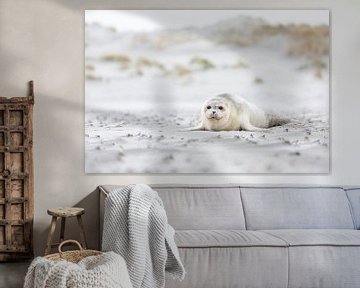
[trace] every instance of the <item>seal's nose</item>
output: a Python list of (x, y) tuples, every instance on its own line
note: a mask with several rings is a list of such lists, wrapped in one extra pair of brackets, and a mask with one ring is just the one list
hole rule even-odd
[(214, 110), (212, 110), (212, 114), (216, 114), (216, 111)]

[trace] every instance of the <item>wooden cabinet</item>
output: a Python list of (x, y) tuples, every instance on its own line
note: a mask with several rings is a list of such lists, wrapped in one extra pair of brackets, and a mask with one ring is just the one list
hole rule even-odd
[(34, 99), (33, 86), (32, 80), (30, 83), (30, 95), (26, 97), (0, 97), (0, 261), (6, 261), (30, 258), (33, 254), (32, 236), (33, 224), (33, 158), (32, 154), (33, 136), (33, 129), (32, 120)]

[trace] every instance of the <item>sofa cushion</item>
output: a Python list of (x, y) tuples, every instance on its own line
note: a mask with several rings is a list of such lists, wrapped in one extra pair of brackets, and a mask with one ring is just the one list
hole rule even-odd
[(360, 246), (360, 231), (356, 230), (340, 229), (333, 230), (335, 229), (306, 229), (301, 230), (263, 230), (262, 232), (266, 233), (282, 240), (286, 242), (290, 246), (315, 246), (319, 245), (344, 246)]
[(208, 248), (179, 248), (179, 252), (186, 271), (186, 275), (184, 281), (179, 281), (173, 280), (170, 276), (166, 281), (166, 288), (226, 288), (230, 287), (237, 288), (243, 287), (252, 288), (287, 288), (288, 280), (288, 247), (210, 247)]
[[(209, 187), (201, 185), (170, 186), (158, 185), (150, 185), (156, 191), (157, 191), (163, 202), (167, 215), (169, 223), (177, 230), (194, 230), (198, 229), (209, 230), (215, 229), (224, 230), (230, 229), (239, 230), (245, 230), (245, 223), (240, 194), (240, 190), (238, 186), (227, 186)], [(102, 185), (101, 188), (106, 194), (123, 187), (119, 185)]]
[(241, 195), (243, 203), (247, 229), (252, 230), (281, 229), (354, 229), (354, 224), (348, 199), (345, 192), (342, 188), (324, 188), (302, 187), (295, 188), (277, 187), (260, 187), (262, 188), (241, 187)]
[(337, 288), (341, 287), (352, 288), (360, 288), (360, 250), (358, 246), (293, 246), (288, 248), (289, 250), (289, 288), (302, 288), (306, 287), (327, 288)]
[(185, 230), (181, 231), (176, 231), (175, 238), (176, 244), (180, 247), (230, 247), (241, 247), (264, 246), (276, 246), (285, 247), (289, 245), (286, 242), (278, 238), (263, 232), (257, 231), (231, 230)]
[(350, 202), (354, 218), (356, 229), (360, 229), (360, 188), (352, 188), (346, 190), (347, 195)]
[(198, 229), (207, 230), (225, 230), (229, 229), (240, 230), (245, 229), (245, 224), (240, 195), (240, 191), (238, 187), (215, 187), (210, 188), (206, 187), (154, 187), (163, 201), (168, 218), (169, 223), (177, 230), (194, 230)]
[(360, 231), (347, 229), (329, 230), (268, 230), (264, 232), (283, 240), (289, 244), (289, 288), (315, 287), (322, 288), (334, 288), (345, 287), (358, 288), (360, 281)]

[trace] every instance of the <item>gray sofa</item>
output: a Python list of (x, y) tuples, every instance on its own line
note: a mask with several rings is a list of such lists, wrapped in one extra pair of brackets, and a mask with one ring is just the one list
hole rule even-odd
[[(231, 185), (225, 186), (152, 186), (158, 192), (164, 203), (169, 222), (176, 230), (176, 239), (187, 274), (184, 282), (178, 282), (168, 279), (166, 288), (225, 288), (232, 287), (287, 288), (311, 288), (322, 287), (327, 288), (360, 287), (360, 230), (360, 193), (360, 188), (326, 187), (243, 186)], [(103, 211), (103, 199), (117, 186), (100, 186), (101, 196), (100, 206), (101, 218)]]

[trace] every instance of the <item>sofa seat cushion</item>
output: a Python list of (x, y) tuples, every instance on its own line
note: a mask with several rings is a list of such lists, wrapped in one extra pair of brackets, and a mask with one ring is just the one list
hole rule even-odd
[(325, 245), (332, 246), (360, 246), (360, 231), (356, 230), (340, 229), (300, 229), (296, 230), (292, 229), (290, 230), (262, 230), (262, 232), (266, 233), (279, 239), (286, 242), (290, 246), (321, 246)]
[(187, 247), (191, 248), (202, 247), (236, 247), (269, 246), (274, 247), (272, 246), (286, 247), (288, 246), (286, 242), (276, 237), (264, 232), (258, 231), (230, 230), (180, 230), (175, 233), (175, 240), (178, 246), (183, 248)]
[(197, 247), (179, 248), (179, 254), (186, 271), (186, 275), (183, 281), (174, 280), (170, 275), (166, 281), (166, 288), (266, 288), (287, 288), (288, 280), (288, 251), (289, 247), (264, 246), (252, 247)]
[(330, 288), (337, 288), (341, 287), (358, 288), (360, 281), (360, 231), (343, 229), (325, 229), (309, 230), (306, 229), (302, 230), (268, 230), (262, 231), (280, 239), (288, 243), (289, 271), (288, 288), (302, 288), (307, 287)]

